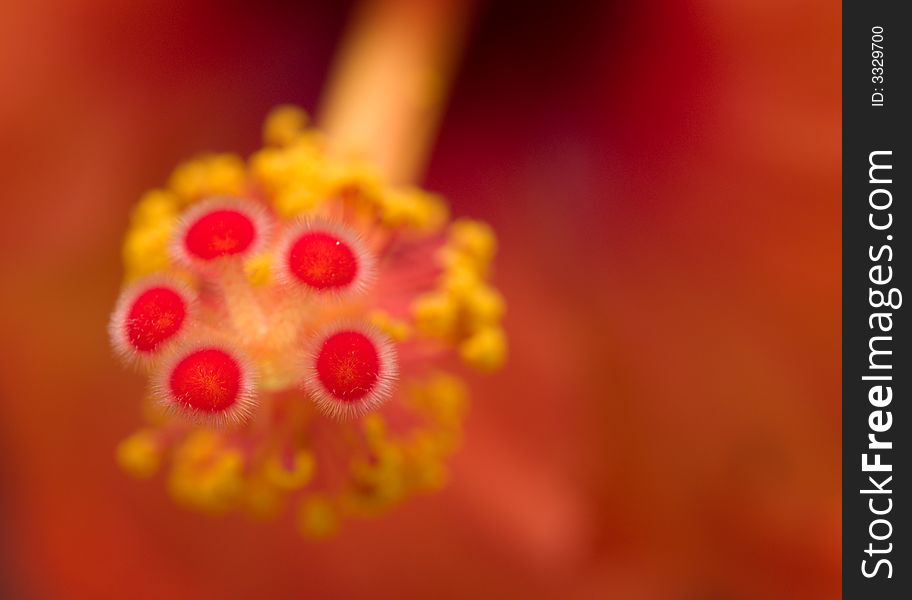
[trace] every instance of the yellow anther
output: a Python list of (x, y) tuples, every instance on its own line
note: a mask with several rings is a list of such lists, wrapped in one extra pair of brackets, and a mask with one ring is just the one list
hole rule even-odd
[(420, 385), (413, 388), (413, 397), (417, 403), (430, 413), (438, 423), (446, 427), (453, 428), (458, 427), (466, 411), (468, 394), (465, 384), (460, 378), (446, 373), (440, 372), (432, 375), (424, 385)]
[(131, 226), (139, 228), (143, 228), (172, 222), (177, 218), (179, 207), (179, 199), (173, 192), (165, 190), (151, 190), (144, 194), (131, 212)]
[(383, 196), (380, 208), (380, 218), (386, 227), (396, 227), (409, 224), (414, 219), (415, 203), (410, 194), (396, 193), (388, 193)]
[(418, 490), (425, 491), (435, 491), (444, 487), (447, 481), (447, 471), (444, 464), (439, 460), (423, 460), (416, 463), (412, 472), (413, 484)]
[(466, 293), (463, 300), (471, 329), (476, 330), (484, 326), (498, 324), (505, 311), (505, 302), (501, 294), (491, 286), (484, 284), (479, 284)]
[(377, 477), (377, 465), (362, 457), (353, 457), (350, 461), (349, 467), (352, 480), (364, 487), (368, 484), (373, 485)]
[(404, 452), (397, 444), (385, 443), (377, 448), (373, 463), (355, 461), (352, 466), (351, 476), (357, 484), (358, 495), (368, 504), (376, 508), (392, 504), (404, 497), (408, 490), (406, 481), (407, 469)]
[(446, 208), (438, 198), (415, 190), (389, 190), (380, 197), (380, 217), (382, 222), (389, 227), (407, 226), (419, 229), (433, 229), (446, 219)]
[(328, 497), (321, 494), (313, 494), (306, 497), (300, 506), (297, 517), (298, 530), (305, 536), (317, 539), (326, 538), (338, 529), (338, 515), (335, 507)]
[(272, 110), (264, 123), (263, 134), (264, 144), (278, 146), (285, 146), (290, 144), (303, 133), (308, 122), (308, 114), (302, 109), (293, 105), (281, 105)]
[(427, 428), (417, 428), (413, 433), (407, 449), (412, 460), (425, 461), (438, 458), (444, 454), (440, 440), (435, 431)]
[(380, 310), (374, 310), (369, 315), (369, 321), (376, 327), (391, 337), (395, 341), (402, 341), (407, 340), (411, 332), (409, 324), (405, 321), (391, 317), (388, 313)]
[(390, 505), (400, 501), (407, 495), (408, 489), (403, 470), (400, 468), (393, 471), (387, 471), (384, 476), (379, 480), (375, 492), (377, 500), (383, 504)]
[(140, 276), (165, 270), (169, 265), (168, 245), (171, 238), (173, 224), (169, 222), (161, 222), (133, 229), (128, 233), (124, 243), (123, 252), (123, 258), (127, 274), (127, 279), (133, 279)]
[(400, 469), (402, 464), (404, 455), (403, 450), (399, 443), (391, 441), (385, 443), (380, 445), (375, 452), (377, 462), (377, 466), (380, 471), (388, 475), (394, 473)]
[(219, 443), (219, 437), (213, 432), (201, 429), (197, 429), (189, 434), (178, 448), (175, 455), (175, 459), (185, 461), (189, 463), (198, 461), (209, 458), (215, 451)]
[(464, 261), (459, 261), (449, 266), (443, 275), (442, 282), (444, 288), (453, 295), (459, 298), (464, 298), (475, 292), (483, 283), (478, 270)]
[(268, 190), (273, 192), (287, 184), (292, 174), (293, 163), (290, 159), (287, 150), (272, 148), (265, 148), (256, 152), (250, 159), (251, 171), (256, 180), (263, 184)]
[(185, 202), (192, 202), (208, 196), (225, 195), (237, 195), (243, 192), (246, 180), (245, 165), (240, 158), (232, 154), (214, 154), (202, 156), (181, 165), (173, 172), (169, 181), (170, 188)]
[(502, 329), (498, 327), (489, 326), (478, 330), (460, 344), (459, 350), (462, 358), (469, 364), (483, 371), (490, 371), (498, 369), (505, 362), (507, 352), (506, 337)]
[(174, 465), (169, 474), (167, 481), (167, 488), (169, 493), (176, 502), (186, 505), (193, 505), (194, 490), (193, 485), (193, 479), (186, 471), (186, 469), (178, 465)]
[(448, 245), (468, 256), (481, 265), (487, 265), (496, 253), (497, 245), (496, 237), (491, 227), (484, 222), (468, 219), (459, 219), (450, 226), (450, 235)]
[(383, 182), (374, 169), (359, 162), (336, 160), (327, 160), (322, 166), (328, 193), (341, 196), (350, 202), (373, 204), (378, 202), (383, 189)]
[(449, 211), (448, 206), (441, 196), (434, 194), (430, 194), (419, 192), (419, 203), (420, 209), (418, 214), (419, 218), (418, 227), (429, 232), (439, 230), (446, 222), (449, 217)]
[[(169, 476), (169, 490), (176, 501), (203, 510), (215, 513), (220, 513), (232, 508), (241, 500), (244, 489), (243, 468), (243, 458), (239, 452), (232, 450), (225, 451), (214, 455), (208, 439), (192, 434), (195, 439), (183, 445), (175, 456), (175, 461)], [(208, 457), (212, 458), (210, 463), (203, 459)]]
[(376, 413), (370, 413), (363, 418), (362, 426), (366, 439), (370, 447), (376, 449), (386, 441), (387, 434), (386, 424), (382, 416)]
[(247, 261), (244, 267), (245, 273), (250, 284), (257, 287), (266, 285), (271, 282), (272, 276), (271, 270), (272, 256), (265, 254), (254, 257)]
[(411, 311), (417, 327), (425, 335), (436, 337), (446, 337), (453, 332), (458, 314), (458, 306), (450, 295), (442, 292), (430, 292), (416, 298), (412, 303)]
[(319, 205), (324, 196), (321, 192), (319, 184), (313, 183), (310, 185), (291, 185), (287, 184), (276, 192), (273, 201), (276, 211), (282, 216), (286, 218), (293, 217), (304, 213), (311, 212)]
[(384, 497), (389, 498), (400, 491), (404, 464), (405, 454), (400, 444), (388, 439), (374, 440), (372, 447), (373, 457), (369, 460), (358, 458), (353, 460), (351, 464), (351, 472), (353, 479), (366, 489), (376, 494), (384, 494)]
[(228, 450), (221, 453), (215, 462), (212, 470), (219, 476), (229, 476), (241, 473), (243, 465), (243, 457), (240, 452), (233, 450)]
[(140, 478), (148, 478), (155, 474), (161, 462), (161, 449), (149, 432), (141, 431), (130, 436), (119, 444), (116, 452), (117, 460), (122, 469), (131, 475)]
[(263, 473), (268, 482), (281, 489), (289, 490), (297, 489), (306, 485), (312, 480), (316, 469), (316, 464), (314, 456), (309, 450), (298, 450), (293, 456), (291, 465), (285, 465), (278, 455), (271, 457), (265, 462)]

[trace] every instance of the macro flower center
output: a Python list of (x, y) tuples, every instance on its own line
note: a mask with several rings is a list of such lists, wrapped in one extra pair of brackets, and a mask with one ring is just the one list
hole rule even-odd
[(372, 515), (417, 493), (440, 488), (446, 480), (446, 460), (458, 447), (468, 394), (460, 377), (448, 371), (451, 357), (488, 372), (505, 360), (506, 340), (500, 323), (505, 301), (488, 280), (497, 241), (489, 226), (466, 218), (450, 222), (445, 202), (435, 194), (389, 183), (369, 165), (336, 150), (311, 128), (297, 109), (279, 108), (265, 128), (271, 140), (277, 122), (285, 132), (245, 161), (234, 155), (206, 155), (179, 166), (165, 188), (147, 192), (134, 210), (124, 247), (127, 281), (108, 323), (112, 345), (127, 365), (149, 378), (149, 423), (118, 446), (118, 460), (127, 471), (143, 478), (165, 468), (168, 492), (181, 504), (216, 514), (237, 509), (268, 517), (290, 504), (296, 510), (298, 527), (309, 537), (326, 537), (346, 518)]

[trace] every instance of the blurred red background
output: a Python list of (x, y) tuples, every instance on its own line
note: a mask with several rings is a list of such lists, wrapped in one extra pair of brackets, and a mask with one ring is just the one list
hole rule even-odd
[(441, 494), (413, 499), (380, 520), (350, 524), (334, 540), (316, 545), (300, 539), (288, 518), (266, 524), (187, 513), (173, 505), (159, 484), (135, 482), (117, 471), (114, 445), (137, 425), (142, 381), (115, 365), (104, 329), (120, 280), (120, 243), (130, 206), (144, 190), (162, 183), (175, 163), (201, 151), (251, 152), (258, 144), (260, 123), (270, 106), (289, 101), (314, 109), (352, 7), (338, 2), (136, 2), (39, 0), (13, 3), (0, 23), (0, 154), (4, 176), (0, 248), (0, 596), (21, 598), (505, 597), (691, 599), (836, 597), (840, 589), (840, 3), (832, 2), (669, 0), (536, 4), (518, 1), (480, 2), (424, 184), (448, 197), (455, 214), (489, 219), (501, 236), (497, 281), (508, 298), (511, 359), (505, 371), (478, 380), (464, 448), (456, 458), (452, 484)]

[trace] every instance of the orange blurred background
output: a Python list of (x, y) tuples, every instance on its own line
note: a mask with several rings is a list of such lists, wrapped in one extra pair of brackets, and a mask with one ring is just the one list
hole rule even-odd
[(318, 545), (299, 538), (287, 516), (273, 523), (201, 516), (175, 507), (159, 484), (133, 481), (116, 469), (112, 449), (138, 422), (143, 382), (113, 361), (104, 328), (120, 284), (120, 245), (130, 206), (144, 190), (162, 183), (177, 162), (203, 151), (253, 152), (268, 108), (289, 101), (314, 111), (352, 9), (348, 3), (18, 0), (7, 6), (0, 24), (0, 154), (4, 181), (0, 250), (0, 596), (12, 598), (295, 598), (299, 597), (728, 599), (835, 598), (840, 590), (840, 3), (832, 2), (677, 0), (533, 3), (518, 0), (478, 2), (423, 185), (448, 197), (454, 213), (490, 220), (501, 237), (496, 279), (509, 301), (510, 364), (493, 378), (477, 378), (464, 447), (455, 459), (452, 484), (442, 493), (413, 499), (378, 520), (348, 524), (336, 538)]

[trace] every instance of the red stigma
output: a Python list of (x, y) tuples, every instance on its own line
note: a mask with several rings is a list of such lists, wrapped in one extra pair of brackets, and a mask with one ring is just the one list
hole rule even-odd
[(184, 241), (186, 249), (191, 255), (204, 260), (210, 260), (225, 256), (238, 254), (247, 250), (253, 243), (256, 236), (256, 230), (253, 220), (247, 215), (237, 210), (225, 209), (217, 209), (205, 214), (195, 221), (188, 229), (185, 235)]
[(187, 304), (179, 293), (167, 287), (151, 287), (137, 296), (127, 314), (125, 325), (127, 341), (139, 352), (153, 352), (164, 342), (176, 334), (180, 329), (187, 315)]
[(288, 267), (291, 274), (301, 282), (310, 287), (321, 290), (345, 287), (353, 282), (358, 272), (358, 260), (351, 247), (338, 237), (326, 232), (312, 231), (303, 234), (291, 245), (287, 258)]
[(326, 338), (319, 351), (316, 362), (316, 369), (319, 380), (328, 392), (337, 399), (344, 402), (351, 402), (359, 400), (371, 392), (379, 378), (380, 359), (376, 346), (366, 335), (355, 331), (341, 331)]
[(176, 401), (185, 407), (208, 413), (222, 412), (232, 407), (240, 396), (241, 384), (241, 366), (237, 360), (225, 351), (213, 348), (208, 348), (192, 352), (179, 361), (170, 373), (169, 386)]

